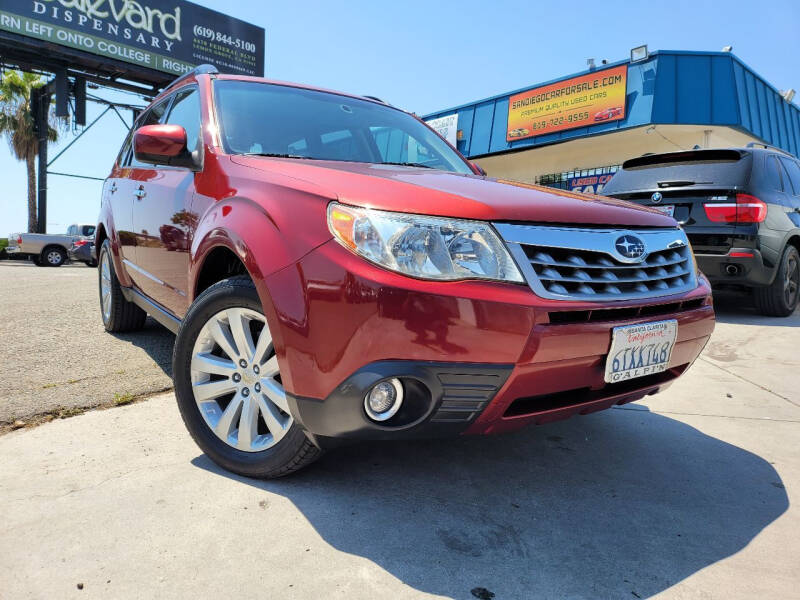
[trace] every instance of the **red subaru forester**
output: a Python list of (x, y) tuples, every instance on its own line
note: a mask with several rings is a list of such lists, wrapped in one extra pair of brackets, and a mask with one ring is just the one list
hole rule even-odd
[(276, 477), (304, 467), (338, 440), (495, 433), (587, 413), (635, 400), (665, 388), (692, 364), (713, 332), (714, 316), (709, 285), (696, 268), (687, 237), (671, 217), (625, 202), (488, 178), (419, 119), (376, 99), (220, 73), (205, 65), (174, 82), (141, 114), (105, 182), (97, 234), (101, 314), (106, 329), (113, 332), (141, 329), (147, 313), (177, 333), (172, 368), (178, 404), (186, 426), (203, 451), (223, 467), (245, 476)]

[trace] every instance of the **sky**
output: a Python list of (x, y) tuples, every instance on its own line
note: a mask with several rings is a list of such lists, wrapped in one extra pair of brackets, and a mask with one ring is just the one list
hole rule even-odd
[[(614, 62), (627, 57), (631, 48), (646, 43), (650, 50), (718, 51), (731, 44), (736, 55), (775, 87), (800, 89), (800, 2), (771, 0), (684, 1), (680, 0), (539, 2), (416, 1), (342, 1), (269, 2), (246, 0), (199, 0), (199, 4), (266, 28), (266, 77), (297, 82), (359, 94), (374, 95), (400, 107), (422, 115), (586, 70), (586, 58)], [(50, 170), (101, 178), (107, 177), (127, 130), (117, 116), (110, 112), (51, 166)], [(48, 189), (48, 233), (64, 232), (71, 222), (96, 222), (102, 182), (50, 175)], [(24, 164), (14, 159), (4, 139), (0, 144), (0, 236), (26, 229), (26, 176)], [(109, 91), (92, 92), (125, 103), (144, 104), (137, 96)], [(74, 137), (70, 130), (49, 151), (52, 158)], [(92, 120), (104, 108), (89, 104), (88, 119)]]

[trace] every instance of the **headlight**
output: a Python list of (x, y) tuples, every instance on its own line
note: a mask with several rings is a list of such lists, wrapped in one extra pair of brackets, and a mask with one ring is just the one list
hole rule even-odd
[(412, 277), (436, 280), (484, 279), (523, 282), (523, 278), (502, 242), (489, 224), (481, 222), (389, 212), (349, 206), (333, 202), (328, 207), (328, 225), (335, 238), (345, 247), (376, 264)]

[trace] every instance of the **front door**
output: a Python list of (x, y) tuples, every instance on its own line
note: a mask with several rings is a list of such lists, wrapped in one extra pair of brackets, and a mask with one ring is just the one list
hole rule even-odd
[[(195, 173), (187, 168), (152, 165), (144, 165), (136, 169), (132, 178), (134, 198), (133, 218), (136, 235), (136, 262), (140, 273), (139, 286), (145, 294), (180, 318), (188, 308), (187, 284), (188, 280), (190, 246), (197, 220), (192, 211), (192, 202), (195, 190)], [(200, 106), (198, 90), (194, 85), (177, 92), (168, 114), (161, 122), (180, 125), (187, 131), (187, 145), (190, 152), (200, 152)]]

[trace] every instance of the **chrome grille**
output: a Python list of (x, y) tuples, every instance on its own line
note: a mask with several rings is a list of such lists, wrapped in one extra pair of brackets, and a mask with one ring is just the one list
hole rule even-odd
[[(664, 296), (688, 291), (696, 286), (696, 276), (690, 248), (685, 233), (679, 229), (640, 230), (636, 231), (496, 224), (496, 228), (504, 239), (532, 289), (542, 297), (572, 300), (623, 300)], [(631, 258), (622, 254), (617, 245), (618, 240), (625, 236), (633, 236), (643, 241), (645, 250), (641, 257)]]

